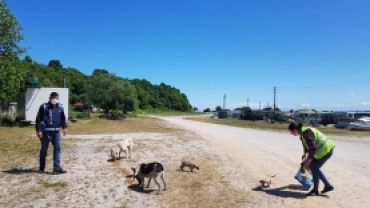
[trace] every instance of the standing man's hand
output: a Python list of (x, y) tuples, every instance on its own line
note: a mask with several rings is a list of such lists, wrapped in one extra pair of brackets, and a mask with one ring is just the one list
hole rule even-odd
[(302, 161), (306, 158), (306, 154), (305, 152), (302, 156)]
[(311, 160), (312, 159), (308, 158), (304, 161), (303, 166), (305, 168), (311, 167), (310, 166)]
[(43, 133), (41, 132), (37, 132), (37, 137), (40, 139), (42, 139), (43, 135)]
[(66, 136), (67, 134), (67, 130), (65, 129), (63, 129), (63, 136)]

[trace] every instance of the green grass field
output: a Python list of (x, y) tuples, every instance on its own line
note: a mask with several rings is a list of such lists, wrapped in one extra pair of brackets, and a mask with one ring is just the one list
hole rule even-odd
[(134, 113), (138, 115), (148, 115), (165, 116), (179, 116), (196, 115), (202, 115), (206, 113), (200, 112), (183, 112), (170, 110), (164, 109), (146, 109), (144, 110), (139, 110), (135, 112)]
[[(197, 121), (209, 123), (219, 124), (239, 127), (259, 129), (276, 131), (283, 132), (288, 132), (287, 127), (288, 129), (288, 124), (278, 124), (280, 123), (271, 124), (264, 121), (256, 121), (240, 120), (235, 118), (221, 119), (213, 119), (210, 117), (187, 117), (189, 118), (184, 118), (184, 119)], [(318, 127), (319, 130), (328, 135), (351, 136), (365, 136), (369, 137), (370, 135), (370, 131), (354, 131), (347, 129), (340, 129), (332, 127), (322, 128)]]

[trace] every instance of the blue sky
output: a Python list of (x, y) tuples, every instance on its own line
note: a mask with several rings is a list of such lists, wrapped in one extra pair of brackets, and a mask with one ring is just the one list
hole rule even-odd
[(253, 108), (263, 107), (273, 104), (273, 86), (277, 87), (276, 104), (282, 109), (297, 109), (306, 107), (324, 110), (370, 109), (370, 17), (369, 13), (370, 1), (364, 0), (315, 0), (307, 1), (299, 0), (271, 1), (259, 0), (158, 0), (134, 1), (112, 0), (52, 0), (6, 0), (7, 4), (24, 29), (22, 33), (25, 39), (20, 45), (30, 47), (28, 54), (36, 61), (47, 64), (49, 60), (58, 59), (64, 65), (76, 68), (86, 74), (91, 74), (94, 68), (104, 68), (122, 77), (133, 78), (144, 78), (155, 84), (162, 82), (176, 87), (186, 94), (192, 104), (202, 110), (207, 107), (214, 109), (216, 105), (223, 105), (223, 94), (226, 93), (226, 108), (232, 108), (249, 104)]

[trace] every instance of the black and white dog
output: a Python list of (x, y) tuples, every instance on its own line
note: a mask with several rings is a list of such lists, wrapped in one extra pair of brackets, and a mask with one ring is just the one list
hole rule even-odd
[(136, 168), (132, 167), (131, 168), (133, 172), (133, 177), (138, 180), (139, 184), (139, 187), (144, 187), (144, 178), (148, 176), (149, 180), (146, 188), (149, 188), (152, 177), (158, 186), (158, 192), (162, 191), (160, 190), (161, 188), (159, 183), (157, 180), (160, 176), (163, 182), (164, 186), (163, 192), (164, 191), (166, 190), (166, 184), (164, 178), (164, 168), (162, 164), (158, 162), (152, 162), (150, 163), (142, 163), (139, 165), (139, 169), (136, 175)]

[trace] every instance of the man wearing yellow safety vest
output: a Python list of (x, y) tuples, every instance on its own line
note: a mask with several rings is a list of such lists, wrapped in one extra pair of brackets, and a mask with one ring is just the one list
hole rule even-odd
[(310, 168), (312, 175), (314, 184), (313, 188), (306, 196), (319, 195), (318, 186), (320, 178), (325, 186), (321, 194), (334, 190), (334, 188), (329, 182), (322, 171), (320, 169), (327, 160), (332, 156), (335, 145), (331, 140), (326, 137), (323, 133), (316, 129), (311, 127), (303, 127), (302, 124), (291, 123), (288, 128), (291, 134), (295, 136), (299, 136), (303, 146), (304, 152), (302, 156), (302, 160), (305, 160), (303, 164), (303, 168)]

